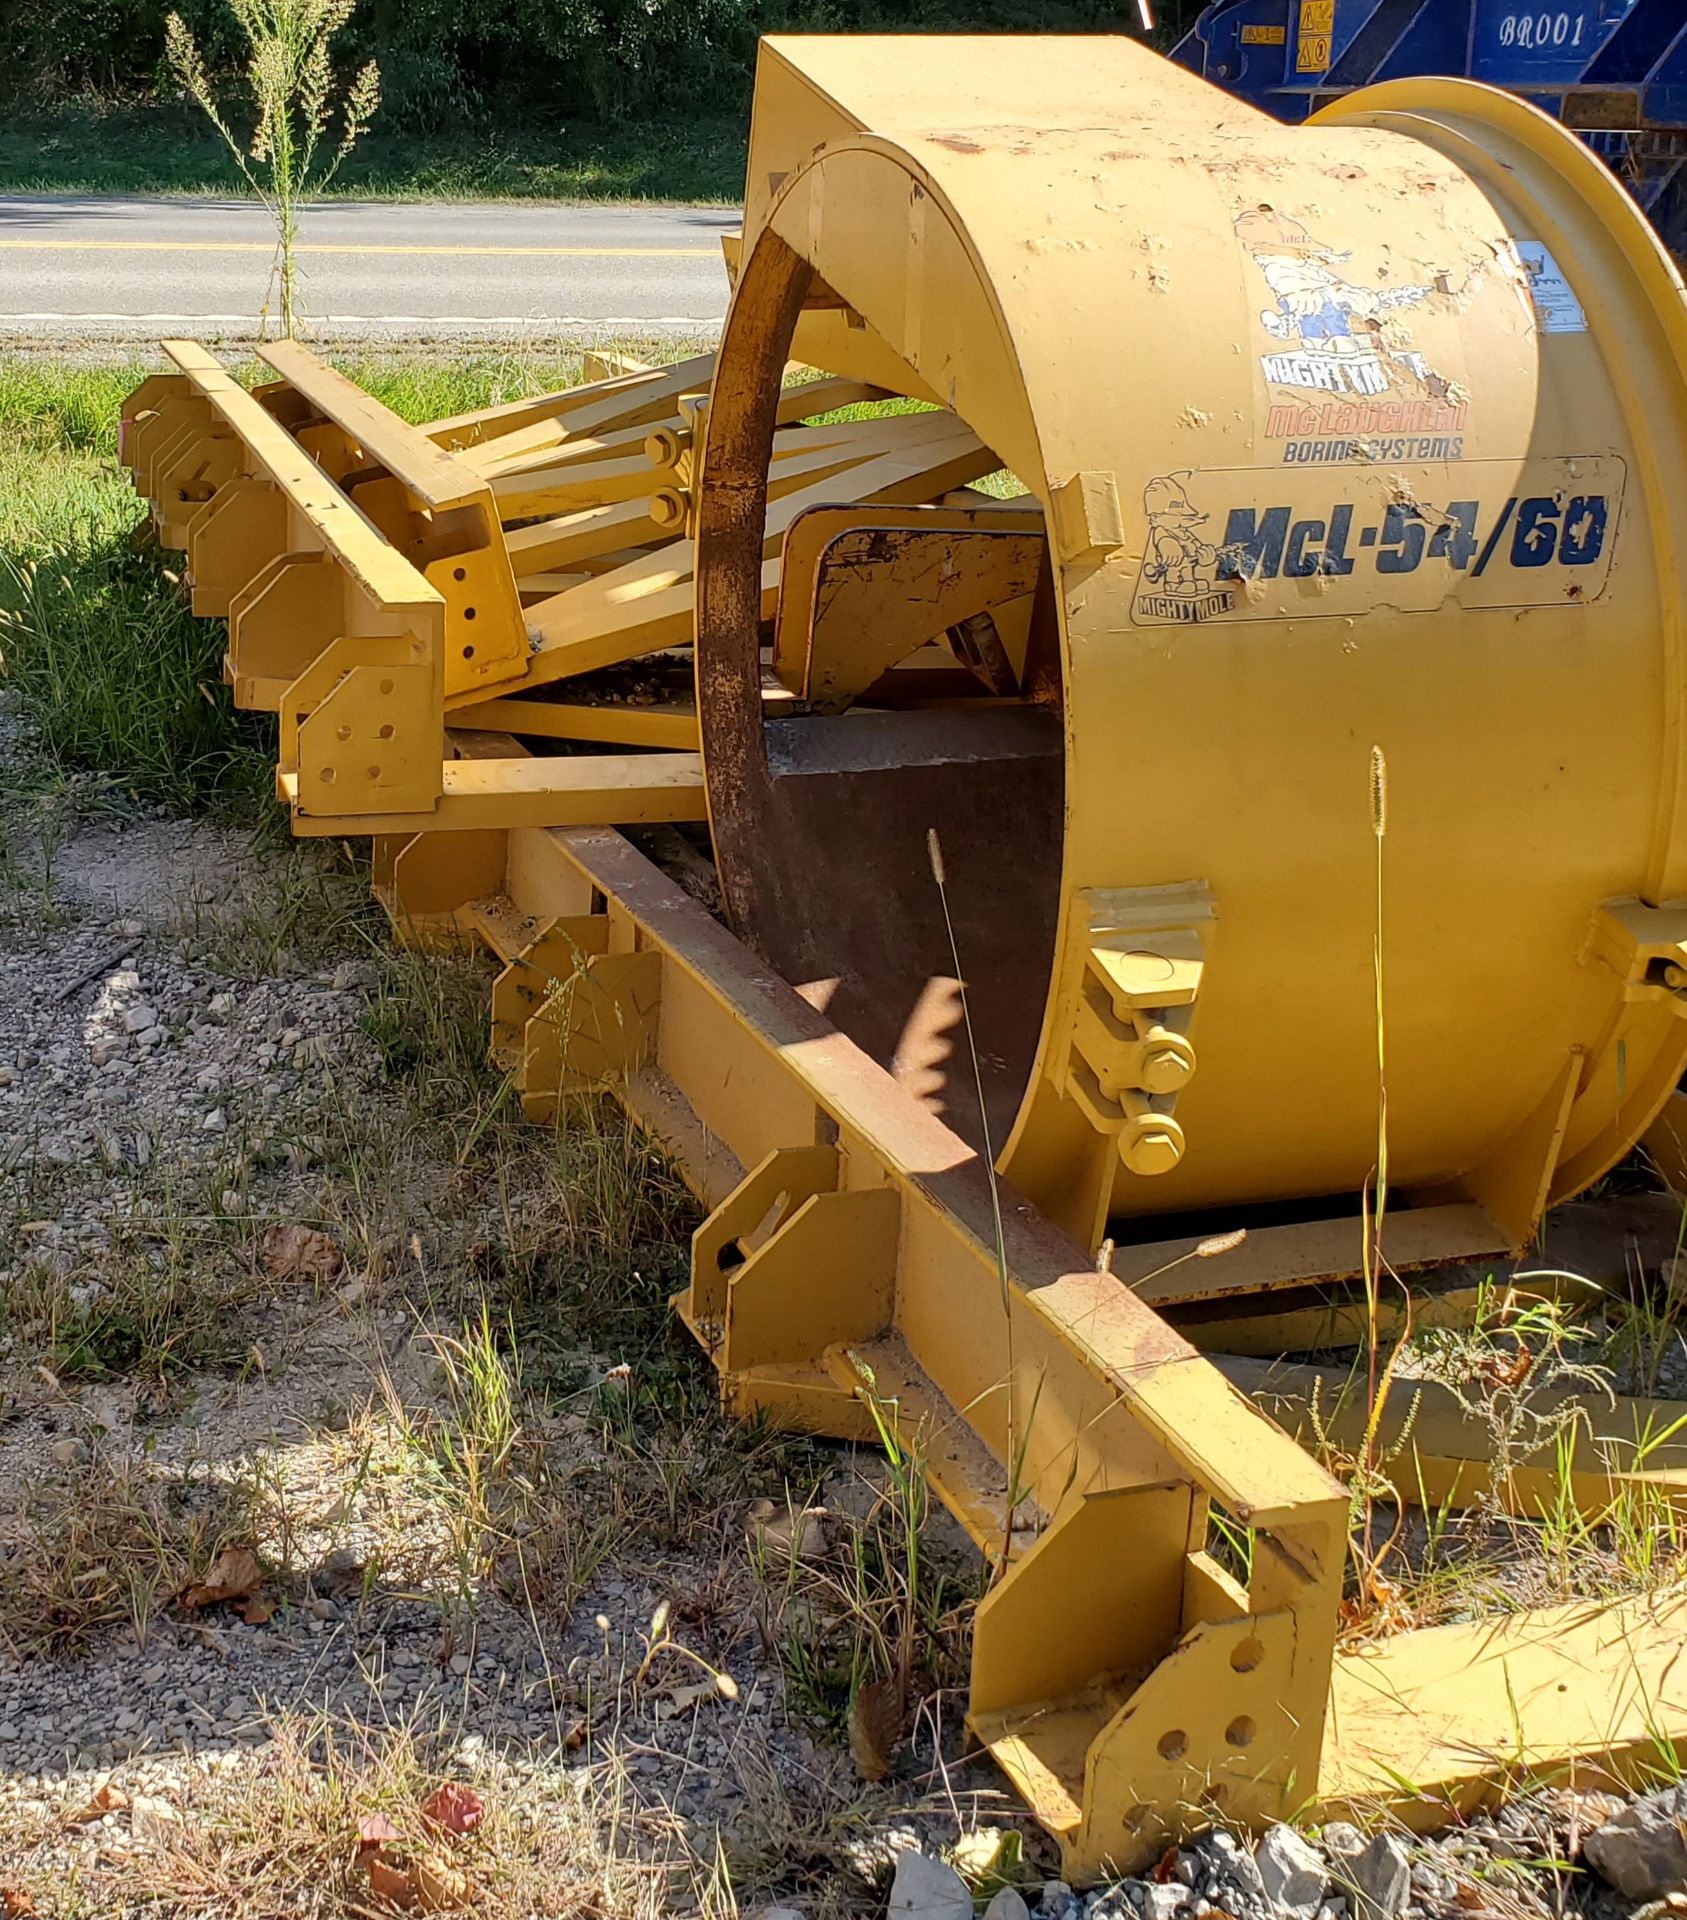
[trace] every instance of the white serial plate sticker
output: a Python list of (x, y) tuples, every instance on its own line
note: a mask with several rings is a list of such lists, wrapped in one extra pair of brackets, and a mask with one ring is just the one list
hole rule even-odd
[(1541, 242), (1520, 239), (1513, 243), (1526, 279), (1526, 285), (1540, 331), (1545, 334), (1586, 333), (1588, 324), (1584, 311), (1553, 257)]

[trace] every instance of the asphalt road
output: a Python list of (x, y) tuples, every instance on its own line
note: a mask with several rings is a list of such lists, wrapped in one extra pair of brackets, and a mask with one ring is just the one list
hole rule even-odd
[[(516, 203), (376, 203), (332, 201), (306, 211), (298, 256), (309, 328), (317, 336), (518, 336), (714, 335), (725, 313), (728, 294), (719, 237), (740, 223), (735, 209), (677, 206), (562, 206)], [(275, 238), (262, 208), (247, 201), (164, 198), (0, 195), (0, 337), (221, 337), (253, 331), (270, 286)]]

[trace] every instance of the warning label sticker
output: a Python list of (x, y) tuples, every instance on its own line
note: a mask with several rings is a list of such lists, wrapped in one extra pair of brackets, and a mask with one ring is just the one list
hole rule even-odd
[(1300, 0), (1297, 42), (1296, 73), (1323, 73), (1330, 66), (1332, 49), (1334, 0)]
[(1587, 331), (1587, 320), (1583, 309), (1551, 254), (1541, 242), (1517, 239), (1513, 244), (1525, 278), (1525, 283), (1539, 330), (1544, 334), (1583, 333)]

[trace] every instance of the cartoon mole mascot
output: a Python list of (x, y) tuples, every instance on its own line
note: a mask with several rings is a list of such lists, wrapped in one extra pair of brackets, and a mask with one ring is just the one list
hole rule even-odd
[[(1356, 284), (1336, 270), (1351, 260), (1350, 252), (1337, 250), (1316, 239), (1301, 222), (1265, 206), (1244, 212), (1235, 222), (1236, 234), (1259, 267), (1277, 305), (1260, 313), (1261, 324), (1275, 340), (1297, 343), (1301, 349), (1336, 356), (1375, 353), (1370, 325), (1381, 312), (1422, 302), (1433, 290), (1425, 285), (1372, 288)], [(1357, 315), (1366, 337), (1354, 336), (1350, 321)]]
[(1183, 483), (1188, 473), (1157, 477), (1148, 482), (1144, 492), (1144, 505), (1149, 527), (1147, 562), (1143, 577), (1167, 594), (1194, 596), (1212, 591), (1214, 584), (1212, 573), (1220, 556), (1217, 548), (1198, 534), (1209, 518), (1189, 498)]

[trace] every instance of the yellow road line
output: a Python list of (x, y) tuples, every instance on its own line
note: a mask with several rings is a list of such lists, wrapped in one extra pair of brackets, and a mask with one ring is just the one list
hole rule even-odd
[[(579, 246), (541, 247), (372, 245), (332, 243), (302, 243), (295, 248), (296, 253), (423, 256), (657, 258), (720, 258), (719, 249), (678, 247), (626, 248)], [(0, 249), (30, 251), (64, 250), (252, 253), (274, 254), (273, 242), (104, 240), (96, 239), (52, 240), (0, 238)]]

